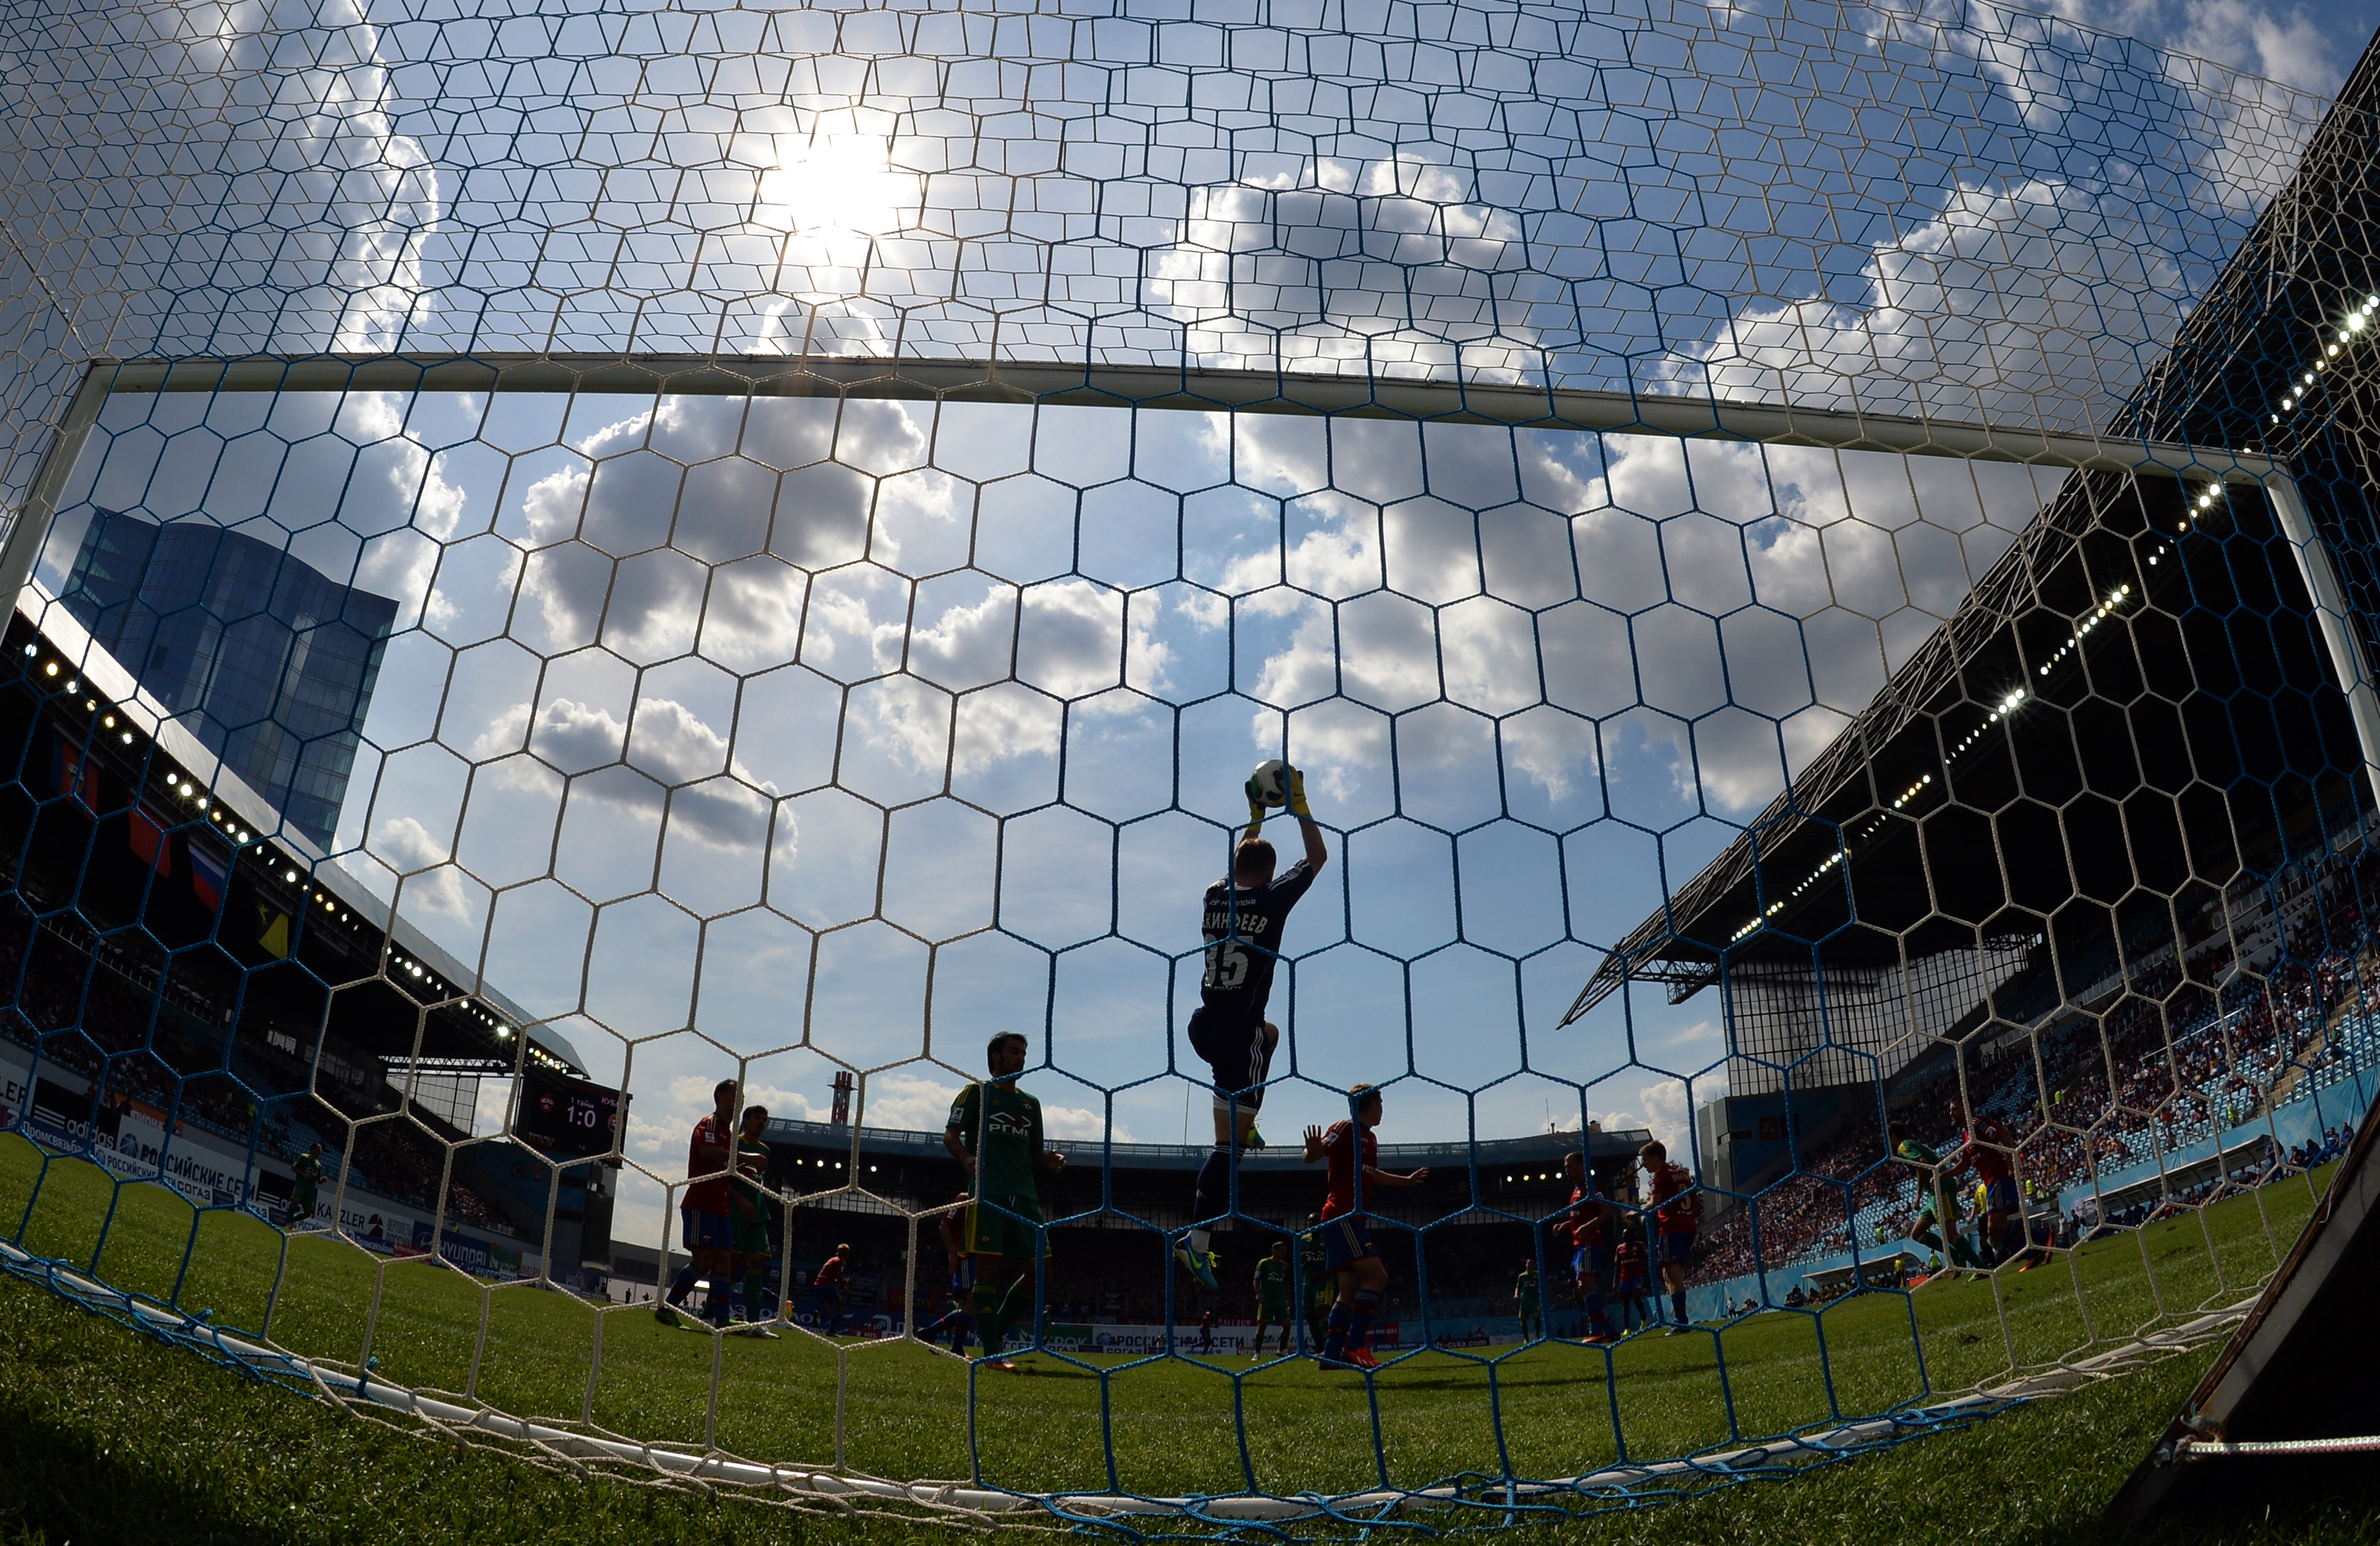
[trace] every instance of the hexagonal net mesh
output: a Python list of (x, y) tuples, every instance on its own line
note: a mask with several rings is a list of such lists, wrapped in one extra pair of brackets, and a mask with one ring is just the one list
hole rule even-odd
[[(1015, 1492), (1091, 1514), (1161, 1499), (1219, 1517), (1311, 1491), (1340, 1515), (1560, 1483), (1518, 1509), (1675, 1486), (1655, 1463), (1783, 1439), (1809, 1453), (1974, 1416), (1978, 1393), (2207, 1318), (2267, 1272), (2306, 1185), (2223, 1213), (2214, 1244), (2149, 1272), (2126, 1226), (2228, 1190), (2354, 1107), (2370, 1077), (2353, 977), (2321, 932), (2361, 878), (2352, 847), (2267, 875), (2208, 843), (2194, 767), (2245, 743), (2192, 705), (2271, 701), (2323, 674), (2319, 632), (2265, 486), (1549, 427), (834, 395), (129, 389), (115, 382), (69, 457), (8, 650), (16, 779), (12, 1155), (78, 1154), (16, 1175), (24, 1248), (257, 1342), (482, 1409), (776, 1463), (963, 1479), (970, 1507)], [(949, 1148), (992, 1143), (952, 1105), (1006, 1032), (1021, 1033), (1041, 1142), (1069, 1163), (979, 1200)], [(1342, 1263), (1298, 1134), (1346, 1120), (1359, 1082), (1381, 1087), (1382, 1168), (1359, 1203), (1387, 1284)], [(1321, 868), (1279, 816), (1281, 883), (1218, 903), (1259, 761), (1297, 768)], [(2335, 691), (2282, 735), (2335, 835), (2361, 831)], [(759, 1105), (749, 1195), (729, 1196), (696, 1120)], [(1067, 1381), (1005, 1382), (914, 1336), (938, 1322), (953, 1350), (1013, 1343)], [(788, 1333), (717, 1357), (654, 1321), (674, 1294), (686, 1324)], [(1215, 1091), (1220, 1082), (1278, 1140), (1232, 1162)], [(1149, 1437), (1185, 1404), (1206, 1410), (1213, 1452), (1163, 1453)], [(1339, 1454), (1278, 1447), (1325, 1424), (1351, 1425)], [(1228, 990), (1254, 960), (1274, 968), (1270, 1003)], [(1342, 1350), (1371, 1299), (1371, 1373)], [(1269, 1014), (1279, 1042), (1253, 1066), (1245, 1032)]]
[[(528, 7), (514, 24), (309, 20), (192, 65), (302, 109), (250, 120), (141, 98), (146, 137), (205, 165), (150, 206), (140, 166), (59, 170), (188, 17), (119, 17), (82, 78), (29, 66), (8, 148), (93, 245), (12, 235), (13, 611), (1, 663), (1, 1266), (262, 1378), (539, 1459), (791, 1503), (1318, 1539), (1386, 1518), (1441, 1531), (1653, 1502), (1891, 1444), (2221, 1333), (2285, 1253), (2373, 1083), (2367, 771), (2380, 747), (2343, 380), (2380, 313), (2322, 219), (2369, 123), (2269, 87), (2015, 12), (1606, 18), (1497, 9), (1025, 29), (967, 14), (638, 12), (583, 54)], [(305, 166), (368, 169), (297, 193), (235, 154), (267, 140)], [(9, 16), (54, 61), (75, 21)], [(1247, 859), (1251, 773), (1279, 790)], [(1055, 116), (1001, 137), (1014, 90)]]

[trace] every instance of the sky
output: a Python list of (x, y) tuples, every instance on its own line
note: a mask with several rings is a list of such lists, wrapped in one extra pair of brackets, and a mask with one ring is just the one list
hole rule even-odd
[(2164, 48), (2190, 54), (2325, 95), (2334, 95), (2380, 24), (2380, 0), (2344, 0), (2324, 5), (2258, 3), (2253, 0), (2058, 0), (2049, 7), (2058, 15)]

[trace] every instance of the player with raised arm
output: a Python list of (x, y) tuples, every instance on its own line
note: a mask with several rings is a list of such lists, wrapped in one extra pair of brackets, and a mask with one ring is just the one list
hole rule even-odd
[(1593, 1344), (1615, 1339), (1605, 1314), (1603, 1284), (1609, 1269), (1611, 1239), (1622, 1223), (1620, 1214), (1597, 1191), (1583, 1150), (1572, 1150), (1563, 1157), (1564, 1178), (1572, 1184), (1569, 1209), (1563, 1226), (1572, 1244), (1572, 1264), (1575, 1294), (1583, 1313), (1583, 1342)]
[(1936, 1151), (1917, 1140), (1903, 1123), (1896, 1120), (1887, 1126), (1894, 1155), (1917, 1169), (1919, 1192), (1917, 1219), (1909, 1238), (1936, 1251), (1946, 1252), (1956, 1265), (1980, 1268), (1983, 1264), (1958, 1229), (1959, 1211), (1955, 1193), (1949, 1182), (1949, 1170)]
[(1639, 1154), (1650, 1180), (1649, 1201), (1654, 1210), (1658, 1252), (1658, 1265), (1664, 1286), (1669, 1290), (1676, 1322), (1669, 1329), (1671, 1335), (1682, 1334), (1690, 1329), (1686, 1307), (1686, 1276), (1692, 1262), (1698, 1232), (1698, 1203), (1694, 1177), (1685, 1168), (1669, 1162), (1664, 1144), (1653, 1139), (1641, 1147)]
[(1293, 1351), (1293, 1321), (1291, 1307), (1292, 1278), (1295, 1275), (1288, 1239), (1276, 1240), (1268, 1255), (1258, 1260), (1251, 1276), (1257, 1305), (1252, 1358), (1262, 1360), (1268, 1327), (1277, 1323), (1281, 1330), (1281, 1353), (1285, 1356)]
[(744, 1111), (737, 1138), (735, 1173), (730, 1179), (731, 1229), (738, 1262), (745, 1309), (745, 1335), (773, 1340), (779, 1334), (764, 1324), (771, 1317), (763, 1312), (766, 1273), (771, 1253), (770, 1236), (771, 1206), (765, 1185), (771, 1151), (763, 1138), (769, 1114), (765, 1107), (754, 1104)]
[(698, 1278), (710, 1284), (706, 1310), (712, 1326), (723, 1330), (728, 1325), (736, 1254), (730, 1215), (729, 1175), (733, 1168), (737, 1120), (736, 1111), (737, 1081), (722, 1080), (714, 1089), (715, 1110), (698, 1121), (691, 1134), (687, 1169), (689, 1183), (681, 1200), (682, 1243), (689, 1255), (688, 1265), (678, 1273), (662, 1305), (656, 1307), (655, 1318), (666, 1326), (680, 1325), (678, 1313)]
[(1311, 1126), (1305, 1131), (1305, 1163), (1325, 1161), (1327, 1192), (1318, 1227), (1325, 1249), (1327, 1269), (1337, 1276), (1338, 1290), (1318, 1361), (1326, 1369), (1369, 1370), (1379, 1367), (1366, 1346), (1372, 1322), (1383, 1300), (1389, 1275), (1367, 1230), (1361, 1205), (1372, 1187), (1419, 1187), (1428, 1177), (1427, 1167), (1402, 1175), (1378, 1169), (1376, 1133), (1384, 1111), (1382, 1092), (1361, 1082), (1349, 1090), (1354, 1117), (1337, 1122), (1328, 1130)]
[(944, 1136), (945, 1147), (971, 1181), (964, 1246), (976, 1270), (971, 1301), (985, 1356), (996, 1369), (1015, 1372), (1016, 1365), (1000, 1356), (1008, 1333), (1034, 1304), (1034, 1278), (1050, 1255), (1038, 1193), (1037, 1171), (1062, 1172), (1065, 1156), (1045, 1147), (1040, 1102), (1015, 1084), (1028, 1058), (1028, 1041), (1022, 1033), (1005, 1032), (991, 1037), (986, 1051), (990, 1078), (969, 1084), (953, 1102)]
[[(1312, 819), (1302, 772), (1269, 761), (1247, 781), (1250, 823), (1234, 851), (1232, 875), (1208, 888), (1203, 902), (1202, 931), (1206, 943), (1200, 1005), (1188, 1019), (1188, 1041), (1211, 1075), (1215, 1146), (1194, 1180), (1190, 1227), (1176, 1249), (1177, 1260), (1208, 1290), (1216, 1289), (1211, 1227), (1231, 1210), (1233, 1167), (1240, 1149), (1259, 1144), (1255, 1129), (1280, 1029), (1265, 1016), (1288, 913), (1310, 887), (1330, 856), (1321, 830)], [(1300, 825), (1305, 857), (1277, 877), (1275, 848), (1258, 835), (1267, 806), (1285, 803)]]

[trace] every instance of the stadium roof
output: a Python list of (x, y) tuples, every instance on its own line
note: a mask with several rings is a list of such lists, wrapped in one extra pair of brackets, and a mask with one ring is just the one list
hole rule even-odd
[[(2177, 621), (2211, 593), (2304, 622), (2263, 639), (2228, 639), (2234, 657), (2281, 654), (2277, 686), (2338, 679), (2313, 615), (2302, 552), (2288, 542), (2257, 481), (2267, 457), (2306, 454), (2323, 416), (2274, 428), (2267, 414), (2346, 296), (2380, 292), (2380, 262), (2337, 272), (2345, 241), (2322, 239), (2379, 215), (2372, 115), (2360, 108), (2331, 113), (2297, 170), (2113, 423), (2116, 432), (2204, 446), (2203, 469), (2183, 479), (2079, 471), (1876, 698), (1712, 862), (1610, 949), (1562, 1019), (1568, 1025), (1631, 980), (1662, 981), (1679, 1003), (1740, 963), (1880, 965), (1978, 938), (2039, 938), (2065, 907), (2107, 919), (2107, 907), (2160, 867), (2157, 857), (2125, 843), (2129, 806), (2038, 808), (2029, 843), (2009, 802), (2038, 786), (2039, 763), (2088, 761), (2093, 736), (2142, 736), (2092, 681), (2144, 683), (2153, 693), (2159, 654), (2206, 643)], [(2176, 799), (2168, 859), (2212, 845), (2243, 856), (2281, 839), (2270, 814)], [(2290, 767), (2352, 766), (2336, 749), (2353, 740), (2342, 700), (2329, 699), (2310, 718), (2278, 720)], [(2360, 103), (2380, 80), (2380, 55), (2366, 53), (2341, 98)], [(2260, 545), (2267, 563), (2245, 578), (2219, 538), (2236, 535)], [(1958, 907), (1963, 871), (1993, 871), (1969, 894), (1999, 890), (2003, 905)], [(2227, 495), (2201, 513), (2192, 499), (2220, 481)], [(2154, 562), (2170, 531), (2182, 562)], [(1952, 789), (1962, 810), (1944, 813)]]
[[(320, 927), (299, 943), (297, 953), (333, 986), (385, 969), (388, 992), (346, 992), (337, 1031), (371, 1056), (425, 1065), (449, 1065), (463, 1072), (506, 1073), (514, 1066), (511, 1034), (523, 1026), (531, 1053), (577, 1075), (586, 1067), (573, 1043), (492, 989), (468, 987), (476, 974), (399, 917), (354, 875), (284, 822), (271, 802), (247, 784), (130, 676), (37, 580), (28, 580), (15, 605), (19, 626), (31, 628), (63, 659), (73, 662), (91, 689), (200, 786), (214, 808), (232, 814), (226, 827), (263, 835), (236, 845), (240, 853), (261, 858), (244, 872), (268, 887), (275, 883), (271, 871), (288, 862), (287, 904), (294, 916), (305, 910), (307, 893), (329, 893), (357, 921), (356, 936), (326, 972), (309, 948), (332, 937)], [(421, 1004), (454, 1005), (450, 1012), (418, 1016)], [(134, 769), (128, 780), (137, 787), (152, 769)]]

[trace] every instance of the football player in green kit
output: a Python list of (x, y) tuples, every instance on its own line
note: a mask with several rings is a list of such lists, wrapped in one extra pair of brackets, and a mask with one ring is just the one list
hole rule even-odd
[(944, 1136), (945, 1147), (971, 1180), (964, 1243), (974, 1268), (973, 1317), (992, 1367), (1014, 1372), (1015, 1366), (999, 1355), (1010, 1330), (1031, 1309), (1035, 1297), (1034, 1277), (1049, 1255), (1038, 1192), (1037, 1171), (1062, 1172), (1066, 1159), (1044, 1145), (1040, 1102), (1014, 1083), (1028, 1057), (1028, 1040), (1019, 1032), (994, 1035), (987, 1048), (990, 1078), (968, 1085), (953, 1103)]
[(1263, 1359), (1268, 1327), (1276, 1323), (1281, 1327), (1281, 1352), (1284, 1357), (1293, 1351), (1294, 1321), (1291, 1306), (1292, 1281), (1294, 1271), (1288, 1239), (1276, 1239), (1269, 1253), (1257, 1262), (1252, 1278), (1257, 1304), (1252, 1358)]

